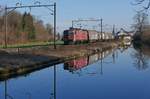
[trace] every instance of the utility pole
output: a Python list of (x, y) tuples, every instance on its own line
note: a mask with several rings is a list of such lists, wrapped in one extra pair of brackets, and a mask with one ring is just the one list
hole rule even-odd
[(115, 35), (115, 25), (113, 25), (113, 30), (112, 33), (114, 37)]
[(103, 38), (103, 19), (100, 19), (101, 23), (101, 41)]
[(7, 48), (7, 5), (5, 8), (5, 20), (4, 18), (5, 22), (5, 39), (4, 37), (5, 41), (5, 48)]
[(54, 49), (56, 49), (56, 1), (54, 4)]
[(72, 29), (74, 26), (74, 21), (72, 19)]

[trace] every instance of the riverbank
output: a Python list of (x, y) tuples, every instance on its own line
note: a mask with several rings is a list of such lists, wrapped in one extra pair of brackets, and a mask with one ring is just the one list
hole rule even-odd
[(50, 66), (75, 58), (100, 52), (104, 50), (119, 46), (119, 42), (100, 42), (98, 43), (89, 44), (79, 45), (59, 45), (58, 44), (57, 49), (53, 49), (53, 46), (47, 46), (27, 48), (16, 48), (0, 49), (0, 79), (4, 79), (9, 77), (21, 75), (29, 73), (34, 71), (37, 70)]

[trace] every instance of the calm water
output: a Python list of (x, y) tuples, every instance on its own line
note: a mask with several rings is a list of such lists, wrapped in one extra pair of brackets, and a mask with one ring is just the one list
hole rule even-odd
[(120, 48), (116, 49), (108, 50), (102, 53), (97, 54), (87, 57), (80, 58), (76, 60), (74, 60), (61, 64), (54, 66), (32, 73), (28, 75), (10, 79), (6, 81), (0, 81), (0, 99), (150, 99), (150, 78), (149, 57), (142, 54), (130, 47), (131, 48)]

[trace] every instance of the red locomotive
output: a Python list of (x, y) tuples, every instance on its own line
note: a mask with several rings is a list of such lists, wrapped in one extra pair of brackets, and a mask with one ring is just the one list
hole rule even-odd
[(84, 43), (88, 41), (88, 34), (87, 30), (85, 30), (74, 28), (70, 28), (69, 30), (65, 30), (64, 33), (64, 38), (63, 36), (64, 44), (73, 44)]

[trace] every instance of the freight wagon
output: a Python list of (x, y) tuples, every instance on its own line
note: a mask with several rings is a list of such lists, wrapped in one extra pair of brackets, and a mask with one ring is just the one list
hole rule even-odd
[(99, 33), (97, 31), (93, 30), (87, 30), (88, 34), (88, 41), (90, 42), (94, 42), (99, 40)]
[(103, 39), (106, 40), (110, 40), (114, 39), (114, 35), (113, 37), (112, 33), (104, 33), (104, 35)]

